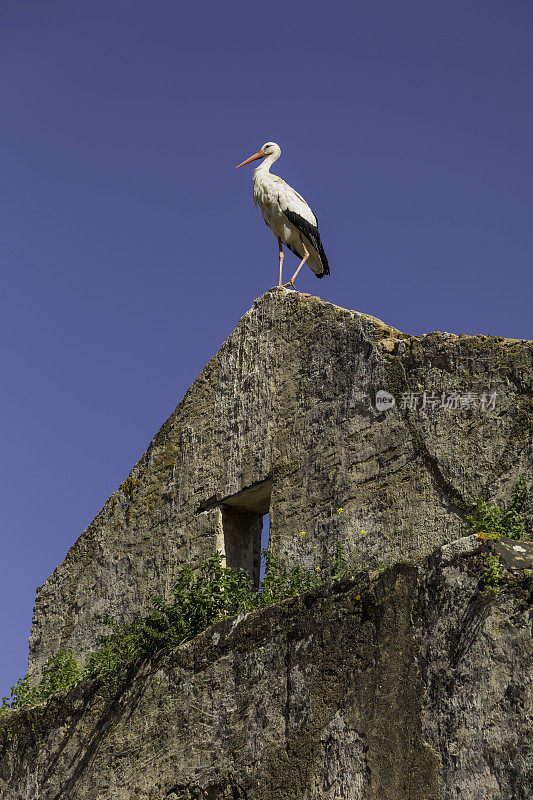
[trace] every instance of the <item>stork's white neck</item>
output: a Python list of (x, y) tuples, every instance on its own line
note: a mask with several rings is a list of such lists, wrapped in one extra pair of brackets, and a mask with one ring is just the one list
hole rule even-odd
[(254, 171), (254, 176), (257, 174), (265, 174), (270, 172), (270, 168), (275, 161), (280, 157), (280, 154), (274, 153), (265, 158), (261, 163)]

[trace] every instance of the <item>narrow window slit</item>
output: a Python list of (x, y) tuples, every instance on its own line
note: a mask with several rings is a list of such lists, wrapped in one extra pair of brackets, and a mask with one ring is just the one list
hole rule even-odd
[(222, 519), (222, 540), (220, 544), (223, 549), (227, 566), (243, 568), (247, 571), (257, 588), (265, 570), (262, 564), (261, 550), (268, 546), (268, 540), (270, 528), (269, 512), (272, 487), (272, 481), (268, 480), (225, 499), (221, 505)]

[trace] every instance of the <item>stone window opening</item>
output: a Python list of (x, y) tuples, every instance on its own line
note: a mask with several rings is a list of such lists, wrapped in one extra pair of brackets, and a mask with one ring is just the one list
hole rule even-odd
[(226, 566), (245, 568), (250, 576), (254, 585), (258, 588), (261, 576), (261, 551), (268, 543), (270, 505), (272, 490), (272, 480), (267, 480), (225, 499), (220, 506), (221, 515), (220, 526), (217, 536), (217, 549), (225, 555)]

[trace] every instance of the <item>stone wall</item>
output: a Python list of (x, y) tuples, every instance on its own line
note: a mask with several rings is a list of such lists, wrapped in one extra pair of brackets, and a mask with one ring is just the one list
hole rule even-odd
[[(482, 493), (506, 499), (520, 474), (533, 477), (531, 420), (533, 363), (533, 343), (493, 337), (433, 333), (419, 337), (408, 336), (369, 316), (277, 287), (260, 297), (199, 376), (137, 464), (37, 594), (30, 645), (30, 674), (37, 676), (46, 659), (61, 648), (70, 648), (83, 657), (97, 648), (107, 614), (123, 622), (147, 608), (155, 595), (167, 595), (180, 563), (196, 563), (217, 547), (227, 549), (229, 558), (257, 571), (257, 534), (263, 513), (270, 508), (272, 549), (283, 559), (304, 564), (344, 543), (366, 567), (417, 557), (460, 535), (462, 519)], [(398, 402), (386, 411), (375, 407), (376, 392), (387, 390)], [(444, 392), (445, 403), (459, 402), (459, 408), (444, 409), (438, 405)], [(251, 543), (246, 543), (246, 517)]]
[(531, 797), (530, 714), (532, 702), (531, 583), (516, 573), (508, 575), (498, 594), (483, 592), (486, 547), (473, 536), (443, 547), (419, 565), (396, 564), (382, 573), (364, 574), (240, 618), (226, 620), (169, 654), (152, 659), (121, 689), (107, 693), (99, 682), (85, 683), (45, 705), (0, 716), (0, 797), (12, 800), (312, 800), (527, 800)]

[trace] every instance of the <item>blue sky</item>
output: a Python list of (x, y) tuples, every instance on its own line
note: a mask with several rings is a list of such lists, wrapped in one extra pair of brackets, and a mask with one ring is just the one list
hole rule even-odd
[[(0, 6), (1, 204), (0, 267), (1, 446), (0, 473), (2, 543), (0, 697), (25, 670), (34, 594), (139, 457), (195, 377), (258, 295), (277, 282), (277, 244), (251, 203), (251, 166), (236, 171), (234, 167), (268, 140), (278, 141), (284, 154), (274, 168), (305, 197), (317, 214), (332, 276), (319, 282), (308, 269), (301, 272), (296, 286), (338, 304), (372, 314), (408, 332), (449, 331), (531, 338), (533, 8), (528, 0), (377, 0), (373, 2), (178, 2), (174, 0), (3, 0)], [(289, 252), (285, 261), (288, 280), (298, 262)]]

